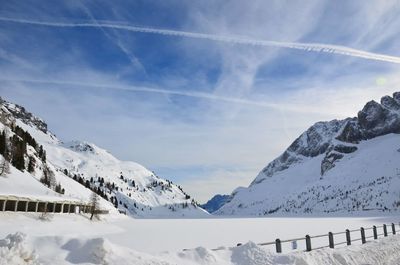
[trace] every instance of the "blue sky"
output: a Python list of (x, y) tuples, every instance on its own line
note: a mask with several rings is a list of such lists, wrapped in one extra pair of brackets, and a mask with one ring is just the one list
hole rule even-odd
[[(180, 184), (200, 201), (204, 201), (216, 193), (229, 193), (238, 186), (247, 186), (263, 167), (282, 152), (301, 133), (316, 121), (355, 116), (365, 102), (399, 90), (400, 47), (400, 6), (398, 1), (372, 1), (367, 4), (362, 1), (105, 1), (0, 1), (0, 93), (5, 99), (21, 104), (47, 121), (51, 129), (63, 140), (79, 139), (89, 141), (107, 149), (121, 159), (135, 161)], [(194, 37), (170, 34), (164, 30), (195, 33)], [(320, 51), (320, 44), (327, 45), (331, 52)], [(150, 28), (158, 31), (151, 33), (139, 32)], [(296, 46), (306, 44), (308, 51)], [(262, 41), (263, 45), (254, 45), (255, 41)], [(200, 38), (196, 33), (207, 34)], [(133, 26), (142, 30), (132, 30)]]

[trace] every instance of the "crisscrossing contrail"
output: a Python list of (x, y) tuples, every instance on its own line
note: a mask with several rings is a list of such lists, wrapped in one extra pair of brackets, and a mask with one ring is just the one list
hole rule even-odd
[(151, 87), (135, 86), (120, 84), (105, 84), (101, 83), (68, 81), (64, 80), (46, 79), (16, 78), (11, 78), (0, 75), (0, 82), (17, 82), (42, 84), (59, 85), (78, 87), (89, 89), (111, 89), (123, 91), (151, 93), (190, 97), (208, 100), (212, 100), (243, 105), (265, 108), (283, 111), (307, 113), (315, 113), (322, 114), (320, 113), (333, 114), (328, 111), (321, 110), (320, 108), (316, 108), (309, 106), (289, 104), (285, 104), (281, 102), (261, 101), (256, 101), (251, 99), (247, 99), (232, 97), (217, 95), (209, 93), (193, 91), (187, 91), (175, 90)]
[(83, 23), (77, 23), (57, 22), (10, 18), (6, 17), (0, 17), (0, 21), (24, 24), (53, 27), (70, 27), (93, 28), (109, 28), (128, 31), (146, 33), (201, 39), (238, 44), (269, 47), (277, 47), (301, 50), (312, 52), (319, 52), (337, 54), (373, 60), (400, 64), (400, 57), (387, 55), (378, 53), (374, 53), (348, 47), (344, 46), (327, 44), (315, 43), (287, 42), (255, 39), (241, 36), (229, 35), (221, 35), (184, 31), (172, 30), (156, 28), (142, 27), (106, 21), (98, 21), (94, 23), (87, 22)]

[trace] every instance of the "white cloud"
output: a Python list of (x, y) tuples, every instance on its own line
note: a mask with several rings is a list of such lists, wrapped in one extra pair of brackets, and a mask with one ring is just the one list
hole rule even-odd
[[(195, 72), (183, 77), (169, 71), (163, 81), (145, 86), (135, 86), (121, 78), (121, 69), (105, 72), (88, 63), (79, 47), (71, 47), (72, 52), (54, 51), (52, 43), (41, 47), (43, 54), (58, 53), (56, 59), (49, 61), (42, 56), (21, 57), (18, 50), (0, 54), (9, 63), (0, 65), (2, 80), (0, 90), (2, 96), (22, 104), (48, 121), (51, 129), (65, 140), (77, 138), (94, 142), (122, 158), (136, 161), (152, 169), (165, 167), (176, 168), (178, 175), (181, 168), (207, 167), (212, 169), (203, 172), (177, 176), (183, 187), (201, 201), (205, 201), (215, 193), (230, 193), (237, 185), (247, 185), (266, 164), (280, 154), (302, 132), (316, 121), (355, 116), (368, 99), (375, 99), (399, 89), (398, 70), (396, 66), (376, 61), (364, 61), (375, 67), (359, 69), (353, 66), (361, 59), (349, 57), (345, 60), (341, 55), (328, 60), (313, 60), (312, 54), (296, 53), (295, 57), (306, 56), (302, 62), (309, 71), (297, 79), (290, 79), (292, 90), (285, 90), (288, 80), (281, 84), (260, 83), (258, 73), (263, 66), (272, 66), (290, 51), (276, 48), (261, 49), (250, 45), (233, 45), (223, 42), (201, 42), (190, 38), (178, 40), (175, 44), (182, 55), (193, 54), (191, 58), (194, 62), (205, 60)], [(182, 28), (188, 31), (209, 32), (213, 36), (246, 35), (252, 40), (265, 39), (283, 42), (300, 42), (319, 37), (318, 42), (343, 43), (365, 50), (386, 52), (385, 47), (393, 53), (398, 42), (398, 17), (392, 23), (381, 18), (392, 18), (393, 6), (381, 7), (382, 1), (377, 1), (373, 6), (352, 4), (357, 12), (350, 17), (336, 20), (340, 10), (326, 10), (328, 2), (316, 1), (299, 2), (267, 1), (229, 1), (207, 6), (203, 3), (194, 4), (188, 11), (187, 20), (182, 22)], [(116, 47), (130, 57), (134, 41), (125, 35), (114, 32)], [(210, 85), (202, 71), (207, 64), (219, 64), (221, 72), (216, 83)], [(34, 20), (56, 20), (49, 15), (40, 16), (40, 10), (26, 13)], [(387, 80), (377, 87), (376, 78)], [(205, 87), (196, 88), (194, 84), (201, 84)], [(37, 82), (20, 82), (24, 79)], [(0, 37), (1, 44), (7, 43)], [(118, 13), (124, 21), (124, 14)]]

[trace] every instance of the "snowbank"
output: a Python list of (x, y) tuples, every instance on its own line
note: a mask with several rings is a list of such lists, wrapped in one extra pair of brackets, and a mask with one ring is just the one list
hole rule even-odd
[(0, 240), (0, 265), (12, 265), (29, 264), (33, 265), (35, 264), (39, 264), (37, 260), (37, 256), (31, 248), (27, 246), (26, 241), (26, 235), (22, 233), (9, 234), (5, 239)]
[(385, 265), (400, 265), (400, 236), (394, 236), (370, 242), (364, 245), (345, 247), (338, 249), (323, 249), (310, 252), (297, 252), (286, 254), (276, 254), (259, 246), (252, 242), (248, 242), (242, 246), (214, 251), (201, 247), (188, 251), (176, 253), (167, 252), (156, 255), (151, 255), (138, 252), (131, 249), (114, 244), (103, 238), (81, 239), (55, 236), (45, 237), (27, 238), (23, 233), (9, 234), (5, 239), (0, 240), (0, 265), (45, 264), (57, 265), (68, 264), (107, 264), (166, 265), (173, 264), (196, 265), (357, 265), (362, 264)]
[[(54, 215), (50, 222), (40, 221), (37, 213), (0, 213), (0, 238), (6, 238), (0, 241), (0, 265), (42, 264), (47, 265), (80, 264), (129, 264), (142, 265), (146, 264), (161, 265), (177, 264), (181, 265), (272, 265), (325, 265), (332, 264), (349, 265), (353, 264), (386, 265), (400, 265), (400, 235), (390, 236), (386, 238), (368, 242), (364, 245), (353, 245), (332, 250), (328, 249), (317, 250), (309, 253), (293, 252), (284, 247), (284, 254), (276, 254), (273, 246), (260, 246), (255, 243), (272, 241), (276, 238), (286, 239), (301, 236), (308, 232), (313, 235), (330, 231), (338, 232), (359, 227), (369, 227), (393, 222), (398, 223), (399, 216), (374, 218), (277, 218), (229, 219), (170, 219), (152, 220), (134, 219), (124, 216), (109, 216), (99, 221), (90, 221), (86, 216), (66, 214)], [(238, 243), (246, 243), (241, 246), (233, 247)], [(318, 247), (318, 243), (313, 241), (313, 247)], [(305, 248), (299, 243), (299, 250)], [(214, 252), (213, 248), (220, 249)]]

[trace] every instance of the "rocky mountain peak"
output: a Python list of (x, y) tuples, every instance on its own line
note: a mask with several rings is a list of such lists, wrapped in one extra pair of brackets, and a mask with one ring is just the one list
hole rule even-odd
[(90, 153), (95, 154), (97, 153), (96, 150), (97, 149), (95, 145), (87, 142), (79, 141), (75, 140), (75, 141), (68, 142), (64, 144), (65, 147), (77, 152), (86, 153)]
[(393, 97), (396, 102), (400, 105), (400, 92), (395, 92), (394, 94), (393, 92)]
[(375, 127), (380, 123), (384, 123), (385, 121), (384, 119), (387, 114), (386, 112), (387, 112), (383, 106), (378, 103), (374, 101), (369, 101), (359, 113), (358, 111), (358, 121), (361, 126), (361, 128), (366, 129), (371, 129)]
[(391, 133), (400, 133), (400, 92), (396, 92), (391, 96), (384, 96), (379, 103), (373, 100), (366, 103), (362, 110), (358, 112), (357, 117), (340, 120), (334, 120), (326, 122), (318, 122), (311, 126), (292, 143), (284, 153), (265, 167), (251, 184), (252, 185), (262, 182), (267, 177), (271, 177), (277, 172), (282, 171), (288, 168), (293, 164), (300, 163), (307, 157), (315, 157), (325, 153), (325, 156), (321, 163), (321, 176), (330, 169), (334, 167), (336, 162), (344, 157), (345, 155), (357, 151), (356, 145), (361, 141), (370, 139)]
[(46, 123), (43, 120), (29, 112), (23, 107), (19, 105), (11, 103), (6, 101), (0, 97), (0, 106), (4, 108), (5, 111), (12, 115), (15, 119), (19, 119), (26, 124), (35, 127), (44, 133), (48, 133), (48, 127)]
[(400, 133), (400, 92), (395, 92), (393, 97), (387, 96), (382, 97), (380, 104), (375, 101), (368, 102), (358, 114), (357, 118), (351, 121), (346, 125), (341, 134), (336, 137), (339, 140), (350, 143), (359, 143), (360, 141), (370, 139), (391, 133)]
[(396, 92), (393, 96), (393, 98), (389, 96), (385, 96), (381, 98), (381, 105), (389, 109), (397, 111), (400, 110), (400, 92), (398, 95), (398, 100), (396, 100), (395, 96)]

